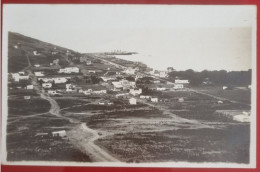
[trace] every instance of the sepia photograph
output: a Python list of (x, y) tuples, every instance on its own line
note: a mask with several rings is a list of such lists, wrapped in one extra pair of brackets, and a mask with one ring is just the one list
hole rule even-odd
[(256, 6), (250, 5), (172, 5), (74, 4), (55, 5), (41, 4), (3, 4), (2, 79), (2, 163), (8, 165), (101, 166), (146, 167), (187, 167), (234, 168), (255, 168), (256, 164)]

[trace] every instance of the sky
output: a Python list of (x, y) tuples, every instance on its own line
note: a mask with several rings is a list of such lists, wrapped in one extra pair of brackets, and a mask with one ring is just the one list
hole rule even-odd
[(89, 52), (102, 52), (116, 50), (134, 51), (140, 54), (133, 56), (125, 56), (126, 59), (131, 59), (143, 62), (156, 69), (162, 70), (170, 66), (178, 70), (192, 69), (198, 71), (205, 70), (246, 70), (251, 69), (254, 44), (254, 26), (256, 22), (255, 16), (256, 10), (254, 6), (192, 6), (170, 5), (4, 5), (3, 12), (3, 19), (4, 35), (9, 31), (16, 32), (44, 41), (75, 50), (82, 53)]

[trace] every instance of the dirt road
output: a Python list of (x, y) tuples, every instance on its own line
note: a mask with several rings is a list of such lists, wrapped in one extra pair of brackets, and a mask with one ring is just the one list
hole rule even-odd
[(89, 156), (92, 161), (97, 162), (117, 162), (120, 161), (102, 149), (94, 143), (95, 141), (96, 140), (100, 138), (100, 136), (96, 130), (91, 129), (84, 123), (83, 123), (79, 125), (72, 130), (67, 133), (68, 136), (71, 142), (75, 144), (80, 150)]

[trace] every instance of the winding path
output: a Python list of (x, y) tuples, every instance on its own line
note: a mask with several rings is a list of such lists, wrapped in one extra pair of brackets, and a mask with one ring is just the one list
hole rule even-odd
[[(30, 60), (27, 53), (26, 54), (28, 62), (28, 67), (25, 68), (28, 72), (32, 80), (32, 84), (34, 85), (34, 88), (41, 98), (47, 100), (51, 105), (50, 111), (48, 112), (57, 117), (68, 120), (73, 124), (78, 124), (70, 131), (68, 131), (68, 138), (73, 142), (75, 146), (79, 147), (80, 145), (80, 150), (86, 153), (92, 160), (92, 161), (99, 162), (99, 161), (114, 162), (119, 161), (94, 143), (95, 141), (96, 140), (100, 138), (99, 134), (94, 130), (87, 127), (86, 123), (82, 123), (79, 121), (75, 119), (63, 116), (60, 112), (60, 107), (56, 101), (56, 100), (49, 96), (49, 94), (45, 93), (43, 89), (41, 88), (37, 82), (37, 78), (36, 77), (32, 72), (30, 68), (32, 66), (30, 62)], [(30, 116), (31, 117), (42, 115), (47, 113), (43, 113), (39, 114), (35, 114)]]

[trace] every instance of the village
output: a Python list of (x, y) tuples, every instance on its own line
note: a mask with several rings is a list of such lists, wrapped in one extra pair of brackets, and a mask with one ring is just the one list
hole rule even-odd
[[(24, 144), (25, 148), (20, 148), (14, 143), (9, 150), (11, 159), (15, 159), (19, 154), (13, 154), (15, 149), (22, 150), (29, 160), (32, 156), (26, 151), (29, 142), (44, 143), (50, 146), (43, 146), (32, 148), (32, 153), (45, 152), (50, 156), (58, 149), (65, 149), (64, 145), (68, 146), (68, 152), (75, 152), (80, 151), (80, 161), (122, 161), (129, 162), (154, 160), (162, 154), (179, 154), (185, 158), (198, 157), (197, 149), (203, 149), (199, 146), (192, 148), (188, 147), (180, 153), (181, 142), (174, 147), (171, 146), (167, 132), (172, 131), (176, 134), (176, 131), (183, 132), (187, 129), (194, 130), (214, 129), (214, 133), (221, 129), (224, 135), (229, 127), (235, 125), (245, 133), (250, 122), (251, 111), (247, 101), (234, 100), (229, 98), (240, 91), (247, 96), (252, 86), (232, 88), (227, 85), (220, 85), (216, 86), (207, 78), (203, 79), (202, 86), (194, 87), (188, 77), (178, 76), (170, 79), (170, 75), (176, 70), (171, 66), (164, 70), (155, 70), (142, 63), (117, 58), (116, 54), (132, 55), (124, 51), (119, 51), (100, 53), (87, 53), (83, 54), (64, 48), (40, 42), (42, 48), (25, 47), (25, 43), (18, 41), (13, 41), (10, 48), (14, 54), (23, 54), (25, 64), (21, 63), (20, 70), (15, 70), (8, 73), (9, 114), (8, 123), (8, 132), (10, 129), (10, 138), (15, 140), (16, 130), (27, 138)], [(158, 133), (165, 134), (161, 148), (157, 146), (157, 139), (161, 137)], [(209, 153), (209, 157), (214, 161), (219, 161), (225, 154), (216, 158)], [(145, 138), (150, 141), (150, 148), (139, 138)], [(180, 140), (192, 138), (192, 134), (187, 138), (180, 134)], [(133, 139), (128, 141), (130, 147), (125, 144), (125, 137)], [(135, 151), (145, 151), (142, 155), (134, 154)], [(196, 137), (203, 137), (198, 133)], [(16, 64), (15, 60), (10, 64)], [(191, 141), (185, 141), (186, 145)], [(170, 151), (164, 152), (166, 148)], [(207, 145), (205, 140), (204, 146)], [(107, 151), (100, 150), (102, 148)]]

